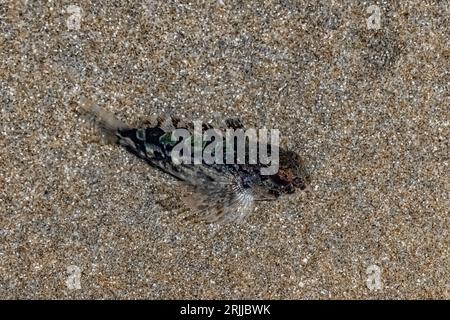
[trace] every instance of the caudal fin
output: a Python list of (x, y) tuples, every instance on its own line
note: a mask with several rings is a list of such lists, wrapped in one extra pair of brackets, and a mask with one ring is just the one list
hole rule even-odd
[(118, 143), (117, 131), (128, 127), (125, 123), (116, 118), (114, 114), (103, 109), (94, 103), (90, 100), (84, 97), (82, 97), (79, 102), (81, 113), (94, 123), (100, 130), (104, 138), (107, 143)]

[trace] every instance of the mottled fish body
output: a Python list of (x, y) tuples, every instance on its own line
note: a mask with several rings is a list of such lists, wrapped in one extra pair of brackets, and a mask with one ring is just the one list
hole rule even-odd
[[(130, 127), (118, 119), (112, 114), (92, 104), (87, 99), (83, 99), (80, 104), (84, 112), (91, 116), (100, 129), (106, 141), (122, 146), (131, 153), (142, 159), (151, 166), (157, 168), (190, 186), (193, 192), (189, 197), (185, 198), (186, 205), (201, 219), (209, 222), (242, 220), (252, 211), (254, 202), (260, 200), (273, 200), (284, 194), (292, 193), (297, 189), (305, 189), (309, 183), (310, 179), (302, 160), (296, 153), (279, 148), (279, 168), (277, 173), (272, 175), (261, 175), (261, 168), (267, 166), (260, 163), (252, 164), (245, 163), (241, 164), (232, 163), (228, 165), (225, 160), (226, 152), (231, 152), (230, 148), (224, 152), (224, 158), (222, 163), (207, 163), (203, 160), (196, 165), (194, 161), (177, 163), (173, 161), (174, 148), (179, 141), (174, 140), (172, 133), (177, 129), (184, 129), (193, 134), (195, 126), (176, 117), (164, 116), (147, 121), (136, 127)], [(244, 129), (242, 122), (236, 118), (230, 118), (225, 120), (220, 130), (228, 128), (235, 129)], [(211, 125), (203, 124), (202, 133), (209, 129), (214, 129)], [(205, 142), (200, 148), (205, 149), (210, 142)], [(192, 148), (192, 154), (187, 156), (194, 157), (194, 148)], [(237, 150), (232, 149), (235, 158)], [(248, 149), (246, 149), (246, 158), (248, 158)], [(268, 145), (269, 151), (272, 146)]]

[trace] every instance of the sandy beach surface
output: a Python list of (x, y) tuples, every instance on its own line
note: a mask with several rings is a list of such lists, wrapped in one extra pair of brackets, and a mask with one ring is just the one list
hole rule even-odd
[[(349, 299), (450, 298), (450, 179), (449, 175), (450, 97), (450, 10), (448, 1), (156, 1), (81, 1), (0, 1), (0, 298), (72, 298), (163, 299), (186, 298)], [(312, 176), (311, 193), (298, 193), (276, 201), (261, 203), (244, 223), (216, 225), (186, 221), (178, 182), (154, 169), (119, 147), (98, 143), (88, 125), (75, 112), (83, 95), (131, 125), (155, 114), (172, 114), (195, 120), (239, 115), (248, 126), (280, 129), (283, 145), (305, 157)]]

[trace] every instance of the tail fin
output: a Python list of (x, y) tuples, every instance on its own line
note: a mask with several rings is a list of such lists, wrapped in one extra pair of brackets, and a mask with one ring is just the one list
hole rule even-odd
[(117, 119), (114, 114), (103, 109), (94, 103), (90, 100), (84, 97), (83, 96), (80, 100), (79, 104), (81, 108), (81, 112), (99, 128), (104, 138), (106, 143), (118, 143), (117, 131), (128, 127), (125, 123)]

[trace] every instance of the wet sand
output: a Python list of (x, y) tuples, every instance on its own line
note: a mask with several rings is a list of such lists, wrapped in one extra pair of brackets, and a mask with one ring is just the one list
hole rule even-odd
[[(63, 1), (49, 3), (12, 1), (0, 4), (0, 168), (0, 298), (131, 298), (160, 299), (189, 298), (345, 299), (450, 298), (450, 225), (449, 130), (450, 11), (448, 1), (379, 1), (380, 24), (367, 23), (369, 2), (349, 1), (333, 5), (327, 1), (274, 1), (255, 3), (222, 0), (189, 5), (185, 2), (147, 1), (144, 5), (130, 2)], [(186, 221), (177, 181), (149, 167), (122, 149), (94, 141), (92, 131), (75, 112), (80, 96), (86, 96), (131, 125), (152, 114), (169, 113), (195, 120), (239, 115), (248, 126), (280, 129), (283, 145), (306, 157), (312, 176), (312, 190), (259, 206), (244, 224), (210, 225)]]

